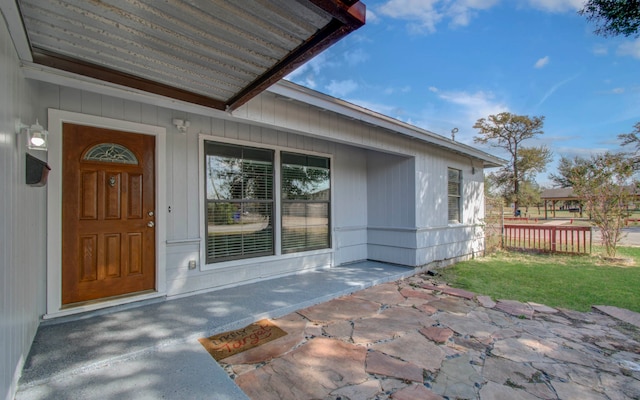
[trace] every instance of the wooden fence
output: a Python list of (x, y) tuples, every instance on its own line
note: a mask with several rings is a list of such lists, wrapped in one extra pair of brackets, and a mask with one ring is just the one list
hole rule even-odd
[(534, 225), (512, 224), (505, 224), (503, 227), (503, 247), (508, 249), (527, 250), (531, 250), (545, 252), (555, 252), (577, 254), (587, 254), (591, 253), (592, 241), (592, 227), (557, 225)]

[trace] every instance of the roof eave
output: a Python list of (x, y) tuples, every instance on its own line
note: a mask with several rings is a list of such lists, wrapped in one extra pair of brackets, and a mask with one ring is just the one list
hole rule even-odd
[(300, 101), (322, 109), (334, 112), (343, 116), (398, 133), (445, 149), (455, 153), (483, 161), (483, 168), (491, 168), (503, 166), (507, 161), (472, 147), (426, 130), (365, 108), (296, 84), (289, 81), (283, 80), (266, 91), (285, 97)]
[(310, 3), (328, 13), (332, 19), (324, 27), (308, 38), (301, 44), (275, 63), (254, 80), (245, 84), (242, 89), (230, 98), (216, 98), (171, 86), (171, 84), (162, 83), (132, 75), (90, 61), (83, 61), (34, 47), (29, 41), (19, 7), (14, 0), (0, 6), (1, 11), (5, 16), (17, 53), (21, 61), (101, 80), (109, 83), (142, 91), (223, 111), (230, 111), (236, 109), (297, 68), (347, 35), (365, 24), (366, 6), (358, 0), (309, 0)]
[(366, 20), (366, 6), (359, 1), (349, 1), (341, 2), (322, 0), (312, 0), (313, 3), (336, 17), (320, 31), (295, 50), (264, 74), (249, 85), (226, 104), (226, 109), (230, 111), (238, 108), (261, 92), (274, 84), (299, 67), (349, 34), (364, 25)]

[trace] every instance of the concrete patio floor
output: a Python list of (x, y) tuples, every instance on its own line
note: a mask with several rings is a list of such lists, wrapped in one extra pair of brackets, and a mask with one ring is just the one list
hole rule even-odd
[[(541, 305), (506, 300), (494, 302), (490, 298), (456, 289), (435, 285), (430, 276), (409, 269), (380, 263), (366, 262), (163, 302), (79, 320), (41, 326), (27, 362), (16, 399), (248, 399), (325, 399), (329, 400), (392, 399), (580, 399), (640, 399), (640, 314), (605, 306), (588, 313), (554, 309)], [(196, 339), (235, 329), (268, 317), (289, 334), (276, 340), (216, 362)]]
[(323, 269), (195, 295), (124, 309), (120, 308), (78, 317), (46, 321), (39, 328), (21, 376), (16, 399), (218, 399), (248, 399), (200, 344), (196, 339), (243, 327), (259, 319), (280, 317), (294, 311), (375, 285), (404, 278), (414, 274), (416, 270), (389, 264), (366, 261), (328, 269)]

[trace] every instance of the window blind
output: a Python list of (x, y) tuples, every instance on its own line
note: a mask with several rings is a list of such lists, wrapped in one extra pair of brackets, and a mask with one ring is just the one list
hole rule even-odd
[(321, 249), (330, 247), (330, 167), (328, 158), (283, 152), (281, 156), (282, 204), (282, 253), (288, 253)]
[(273, 201), (274, 151), (205, 141), (206, 206), (207, 205), (205, 224), (207, 228), (206, 254), (208, 263), (274, 254), (273, 208)]

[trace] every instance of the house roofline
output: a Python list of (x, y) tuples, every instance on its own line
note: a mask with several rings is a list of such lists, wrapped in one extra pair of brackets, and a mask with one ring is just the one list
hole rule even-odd
[[(265, 91), (339, 114), (352, 119), (437, 146), (462, 155), (482, 161), (485, 168), (498, 167), (504, 165), (507, 161), (453, 140), (348, 102), (310, 89), (282, 79)], [(229, 120), (238, 120), (235, 112), (225, 112), (216, 109), (182, 101), (92, 78), (28, 62), (22, 62), (22, 70), (26, 78), (49, 83), (147, 103), (180, 111)]]
[(282, 80), (265, 91), (339, 114), (345, 117), (407, 136), (412, 139), (416, 139), (468, 157), (474, 158), (482, 161), (485, 168), (499, 167), (505, 164), (505, 160), (451, 139), (382, 114), (351, 103), (302, 86), (286, 80)]

